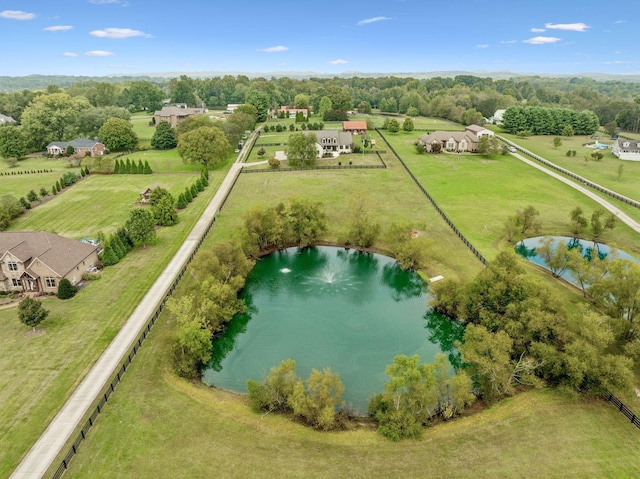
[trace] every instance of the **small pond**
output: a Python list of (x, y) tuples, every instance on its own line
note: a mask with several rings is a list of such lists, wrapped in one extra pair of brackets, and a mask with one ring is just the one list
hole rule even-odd
[(332, 247), (314, 247), (304, 249), (292, 248), (276, 252), (261, 258), (250, 273), (241, 296), (248, 304), (248, 313), (234, 317), (221, 337), (215, 340), (212, 358), (201, 376), (206, 384), (239, 392), (246, 392), (246, 379), (262, 379), (270, 368), (289, 358), (296, 360), (298, 376), (307, 378), (313, 368), (321, 370), (327, 367), (338, 373), (345, 387), (344, 399), (349, 407), (364, 415), (370, 395), (381, 391), (387, 379), (385, 368), (398, 354), (419, 355), (422, 362), (432, 362), (437, 353), (445, 352), (453, 362), (460, 361), (452, 343), (462, 337), (463, 326), (432, 312), (428, 306), (429, 297), (425, 283), (419, 275), (401, 270), (393, 259), (380, 255)]
[[(609, 245), (572, 237), (558, 236), (551, 236), (554, 247), (562, 241), (571, 249), (578, 248), (586, 259), (597, 257), (602, 259), (607, 257), (612, 258), (628, 259), (640, 263), (638, 259), (623, 251), (607, 246)], [(543, 267), (548, 270), (549, 269), (544, 259), (536, 254), (536, 248), (542, 245), (544, 236), (526, 238), (517, 244), (515, 249), (518, 254), (524, 257), (528, 260)], [(564, 279), (573, 285), (577, 284), (568, 270), (560, 275)]]

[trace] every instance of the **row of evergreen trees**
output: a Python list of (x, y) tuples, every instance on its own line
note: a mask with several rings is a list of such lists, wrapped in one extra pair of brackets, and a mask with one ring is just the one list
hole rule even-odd
[(183, 209), (197, 197), (198, 193), (203, 191), (209, 185), (208, 176), (208, 170), (203, 170), (200, 177), (189, 187), (186, 187), (184, 192), (179, 195), (177, 199), (176, 206), (179, 209)]
[(20, 175), (25, 174), (47, 173), (53, 172), (53, 170), (51, 169), (46, 169), (44, 170), (26, 170), (8, 171), (0, 172), (0, 176)]
[(143, 164), (140, 158), (136, 164), (135, 160), (131, 161), (128, 157), (126, 161), (117, 159), (115, 161), (113, 174), (152, 174), (153, 172), (147, 160)]
[(101, 253), (101, 259), (104, 266), (110, 266), (116, 264), (127, 255), (128, 252), (134, 247), (134, 243), (125, 228), (119, 228), (116, 232), (111, 234), (103, 241), (103, 250)]

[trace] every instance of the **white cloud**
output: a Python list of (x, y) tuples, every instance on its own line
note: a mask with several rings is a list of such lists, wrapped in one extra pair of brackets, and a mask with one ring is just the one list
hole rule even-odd
[(605, 61), (604, 64), (631, 64), (636, 63), (638, 62), (630, 61)]
[(542, 28), (531, 28), (530, 31), (534, 33), (541, 33), (546, 31), (546, 29)]
[(624, 20), (618, 20), (613, 23), (615, 24), (622, 24), (627, 22)]
[(114, 53), (109, 51), (97, 50), (91, 50), (93, 51), (88, 51), (84, 54), (87, 56), (110, 56), (114, 55)]
[(476, 48), (483, 49), (489, 48), (489, 44), (480, 44), (476, 45)]
[(139, 37), (139, 36), (147, 38), (151, 37), (151, 35), (138, 30), (135, 30), (127, 28), (113, 28), (107, 28), (103, 30), (95, 30), (90, 32), (90, 35), (101, 38), (119, 39), (123, 39), (133, 37)]
[(357, 24), (359, 26), (377, 22), (390, 20), (392, 19), (387, 17), (381, 16), (377, 16), (379, 17), (374, 17), (358, 21)]
[(67, 31), (73, 29), (73, 26), (66, 25), (58, 25), (54, 26), (51, 26), (43, 28), (44, 31), (56, 32), (61, 31)]
[(348, 61), (341, 59), (337, 59), (335, 60), (329, 61), (327, 62), (328, 64), (337, 65), (347, 64), (348, 62)]
[(78, 55), (77, 53), (71, 52), (64, 52), (62, 55), (62, 56), (67, 57), (77, 57)]
[(5, 10), (0, 13), (0, 17), (8, 19), (19, 20), (30, 20), (35, 18), (35, 14), (17, 10)]
[(583, 23), (559, 24), (546, 23), (545, 26), (548, 29), (555, 29), (559, 30), (572, 31), (583, 32), (589, 30), (590, 26)]
[(257, 50), (261, 52), (272, 53), (288, 51), (289, 49), (288, 47), (284, 46), (272, 46), (274, 47), (269, 47), (261, 49)]
[(517, 40), (508, 40), (504, 41), (500, 41), (501, 44), (513, 44), (517, 43)]
[(561, 40), (560, 38), (554, 37), (537, 36), (524, 41), (522, 42), (535, 45), (555, 43)]

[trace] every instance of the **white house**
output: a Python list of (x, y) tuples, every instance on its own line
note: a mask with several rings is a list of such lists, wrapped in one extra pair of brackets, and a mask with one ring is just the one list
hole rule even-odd
[(623, 138), (618, 138), (612, 147), (612, 153), (617, 157), (622, 160), (636, 161), (640, 161), (640, 140), (634, 140)]

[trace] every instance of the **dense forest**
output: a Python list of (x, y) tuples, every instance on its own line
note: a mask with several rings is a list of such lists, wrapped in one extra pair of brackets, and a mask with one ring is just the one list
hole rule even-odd
[(293, 79), (288, 77), (274, 78), (250, 78), (244, 75), (207, 78), (193, 78), (184, 75), (171, 79), (143, 77), (46, 77), (53, 82), (44, 88), (15, 90), (0, 93), (0, 113), (10, 116), (20, 123), (24, 111), (37, 96), (64, 93), (73, 98), (84, 97), (80, 110), (120, 107), (132, 112), (158, 109), (165, 100), (190, 106), (224, 107), (230, 103), (250, 103), (257, 107), (260, 121), (269, 107), (288, 105), (295, 107), (311, 107), (317, 112), (325, 109), (321, 103), (330, 100), (332, 110), (357, 110), (362, 113), (369, 113), (374, 109), (382, 112), (406, 114), (412, 116), (440, 117), (465, 124), (480, 123), (494, 114), (496, 110), (512, 107), (556, 107), (578, 111), (592, 111), (597, 117), (600, 125), (612, 125), (624, 131), (640, 132), (640, 82), (614, 80), (600, 81), (589, 78), (552, 78), (535, 76), (498, 79), (468, 75), (422, 79), (407, 77), (348, 77)]

